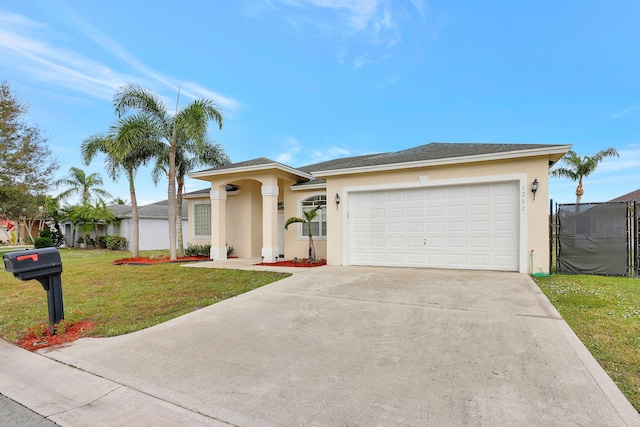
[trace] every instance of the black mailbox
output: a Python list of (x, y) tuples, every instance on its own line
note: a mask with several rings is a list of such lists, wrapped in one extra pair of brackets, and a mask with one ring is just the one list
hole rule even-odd
[(52, 335), (55, 334), (55, 325), (59, 324), (64, 317), (61, 280), (62, 264), (59, 252), (56, 248), (43, 248), (41, 249), (27, 250), (3, 254), (3, 259), (6, 271), (13, 273), (15, 277), (21, 280), (30, 280), (34, 279), (39, 282), (47, 293), (49, 320), (49, 330)]
[(59, 252), (56, 248), (42, 248), (44, 249), (28, 250), (4, 254), (3, 258), (6, 271), (13, 273), (15, 277), (21, 280), (29, 280), (56, 274), (62, 273), (62, 264)]

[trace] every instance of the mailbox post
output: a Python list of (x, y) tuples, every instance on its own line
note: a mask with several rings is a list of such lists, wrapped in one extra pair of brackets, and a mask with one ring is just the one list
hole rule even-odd
[(61, 280), (62, 264), (59, 252), (56, 248), (44, 248), (39, 249), (20, 251), (7, 253), (3, 255), (3, 259), (6, 271), (13, 273), (15, 277), (23, 281), (35, 279), (39, 282), (47, 293), (49, 322), (49, 331), (51, 335), (55, 334), (55, 325), (64, 319), (63, 301)]

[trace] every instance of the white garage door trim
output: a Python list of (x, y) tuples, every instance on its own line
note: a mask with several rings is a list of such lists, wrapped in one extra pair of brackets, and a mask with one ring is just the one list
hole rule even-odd
[[(519, 210), (519, 241), (518, 270), (522, 273), (527, 273), (527, 184), (527, 174), (509, 174), (504, 175), (436, 180), (429, 180), (428, 176), (421, 176), (419, 182), (405, 182), (363, 186), (343, 187), (341, 196), (345, 207), (350, 206), (349, 200), (351, 195), (363, 192), (422, 188), (450, 186), (460, 186), (478, 184), (485, 184), (509, 182), (517, 182), (520, 194), (518, 210)], [(351, 237), (349, 233), (350, 227), (348, 209), (343, 209), (342, 214), (342, 226), (343, 265), (353, 265), (351, 258)]]

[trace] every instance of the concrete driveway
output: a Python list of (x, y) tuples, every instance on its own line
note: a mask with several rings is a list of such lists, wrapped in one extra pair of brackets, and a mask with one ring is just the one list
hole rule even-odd
[(62, 348), (43, 350), (41, 354), (205, 417), (213, 423), (247, 426), (396, 425), (430, 426), (459, 425), (559, 426), (576, 425), (637, 425), (638, 415), (588, 353), (528, 276), (516, 273), (353, 267), (321, 267), (298, 272), (289, 278), (163, 324), (125, 336), (103, 339), (84, 339)]

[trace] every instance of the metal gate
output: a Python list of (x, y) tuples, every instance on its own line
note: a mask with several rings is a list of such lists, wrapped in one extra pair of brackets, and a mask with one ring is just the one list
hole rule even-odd
[(637, 215), (636, 203), (620, 202), (607, 202), (605, 203), (557, 204), (555, 214), (556, 272), (562, 274), (585, 274), (623, 276), (637, 276), (640, 259), (639, 225), (640, 219)]

